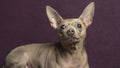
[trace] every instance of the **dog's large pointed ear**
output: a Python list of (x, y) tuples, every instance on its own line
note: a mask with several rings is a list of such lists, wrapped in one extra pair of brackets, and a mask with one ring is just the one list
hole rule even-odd
[(94, 2), (91, 2), (84, 10), (80, 16), (79, 18), (82, 20), (86, 27), (87, 27), (92, 23), (95, 9), (95, 5)]
[(48, 6), (46, 6), (46, 11), (48, 18), (49, 19), (51, 23), (50, 23), (52, 27), (56, 29), (60, 23), (63, 18), (56, 12), (58, 11), (55, 11), (52, 7)]

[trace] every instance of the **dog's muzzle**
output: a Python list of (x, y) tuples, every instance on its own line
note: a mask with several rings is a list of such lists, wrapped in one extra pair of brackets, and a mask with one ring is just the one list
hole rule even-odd
[(75, 30), (71, 28), (72, 29), (67, 30), (67, 34), (68, 36), (67, 41), (74, 43), (79, 42), (79, 38), (76, 36)]

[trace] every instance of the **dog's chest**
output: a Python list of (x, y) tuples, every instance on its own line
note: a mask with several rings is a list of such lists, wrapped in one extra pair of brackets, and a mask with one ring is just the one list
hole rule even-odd
[(81, 68), (81, 61), (80, 56), (76, 55), (75, 55), (71, 57), (67, 57), (66, 59), (62, 59), (60, 60), (60, 64), (62, 68)]

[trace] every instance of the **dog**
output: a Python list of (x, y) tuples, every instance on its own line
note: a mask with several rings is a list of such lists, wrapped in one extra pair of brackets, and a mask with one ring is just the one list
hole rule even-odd
[(57, 30), (59, 38), (59, 42), (55, 43), (51, 43), (35, 44), (36, 43), (20, 46), (12, 50), (7, 56), (3, 68), (89, 68), (88, 58), (87, 55), (86, 50), (84, 45), (84, 41), (86, 36), (86, 31), (87, 29), (92, 23), (94, 15), (95, 6), (94, 2), (91, 2), (83, 11), (79, 18), (77, 18), (63, 19), (56, 11), (56, 10), (49, 6), (46, 6), (46, 11), (49, 21), (50, 19), (50, 24), (53, 28)]

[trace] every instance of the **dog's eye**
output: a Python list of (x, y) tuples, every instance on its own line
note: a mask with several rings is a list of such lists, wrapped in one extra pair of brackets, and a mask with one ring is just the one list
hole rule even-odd
[(66, 26), (65, 25), (61, 25), (60, 28), (61, 30), (62, 28), (62, 30), (66, 28)]
[(81, 24), (77, 24), (77, 27), (80, 28), (81, 28)]

